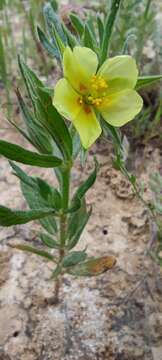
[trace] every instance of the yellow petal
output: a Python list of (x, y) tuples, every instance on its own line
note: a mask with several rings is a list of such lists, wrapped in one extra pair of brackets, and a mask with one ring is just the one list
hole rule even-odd
[(103, 77), (106, 81), (108, 85), (108, 93), (112, 93), (116, 91), (120, 91), (128, 88), (133, 89), (135, 86), (137, 81), (138, 75), (138, 71), (135, 60), (130, 56), (126, 55), (122, 55), (124, 56), (117, 56), (113, 58), (106, 60), (99, 70), (99, 75)]
[(60, 79), (56, 85), (55, 88), (53, 101), (53, 105), (55, 106), (59, 113), (67, 119), (72, 121), (78, 114), (79, 113), (81, 108), (79, 102), (79, 96), (77, 92), (73, 89), (66, 79)]
[(87, 107), (82, 107), (82, 108), (77, 116), (73, 121), (73, 123), (78, 132), (80, 136), (81, 142), (84, 148), (86, 149), (90, 147), (96, 140), (100, 135), (101, 133), (101, 128), (99, 123), (96, 117), (94, 110), (90, 107), (85, 106)]
[(77, 90), (78, 92), (85, 93), (89, 87), (90, 85), (89, 83), (92, 76), (92, 75), (96, 73), (98, 65), (98, 59), (96, 54), (90, 49), (89, 48), (76, 46), (77, 47), (74, 47), (73, 51), (68, 47), (65, 49), (63, 57), (63, 69), (65, 78), (69, 81), (73, 88)]
[(117, 93), (108, 97), (107, 98), (103, 104), (99, 109), (104, 119), (111, 125), (119, 127), (125, 124), (134, 118), (141, 110), (143, 105), (143, 101), (141, 97), (135, 90), (127, 89), (127, 90)]
[(93, 110), (90, 106), (85, 105), (83, 101), (82, 105), (80, 102), (82, 102), (80, 96), (71, 86), (66, 79), (60, 79), (56, 85), (54, 95), (53, 104), (56, 108), (60, 114), (73, 123), (80, 136), (83, 147), (87, 149), (87, 148), (91, 146), (100, 135), (101, 133), (101, 128), (95, 114)]

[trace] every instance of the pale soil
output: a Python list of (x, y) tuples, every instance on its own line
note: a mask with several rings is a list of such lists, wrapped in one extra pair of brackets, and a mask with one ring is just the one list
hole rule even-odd
[[(93, 214), (78, 246), (81, 250), (88, 244), (88, 254), (93, 255), (100, 255), (111, 254), (116, 256), (117, 264), (114, 269), (96, 278), (84, 278), (80, 279), (69, 276), (64, 277), (60, 296), (61, 300), (59, 305), (55, 306), (46, 305), (44, 299), (53, 295), (54, 283), (50, 279), (52, 265), (33, 255), (29, 255), (9, 248), (6, 244), (21, 243), (31, 243), (37, 229), (36, 223), (0, 230), (0, 286), (0, 360), (162, 360), (162, 276), (161, 271), (158, 267), (145, 253), (151, 238), (147, 213), (139, 201), (134, 197), (128, 184), (125, 180), (111, 165), (111, 147), (106, 144), (99, 144), (95, 149), (101, 167), (97, 181), (87, 197), (88, 203), (93, 205)], [(6, 160), (1, 157), (0, 164), (1, 204), (14, 208), (25, 209), (25, 203), (21, 196), (18, 180), (11, 174), (11, 170)], [(149, 174), (156, 170), (161, 170), (161, 161), (160, 150), (149, 147), (133, 155), (134, 159), (132, 163), (136, 173), (140, 175), (140, 179), (147, 183)], [(22, 140), (12, 129), (1, 130), (0, 137), (22, 144)], [(80, 180), (81, 169), (78, 164), (73, 173), (73, 186), (77, 185)], [(89, 157), (86, 174), (93, 168), (93, 153)], [(34, 170), (28, 167), (29, 174), (34, 174), (38, 173), (44, 176), (44, 170)], [(47, 171), (45, 178), (52, 181), (52, 175)], [(150, 192), (146, 189), (146, 198), (150, 197)], [(35, 245), (40, 245), (36, 239)]]
[[(114, 269), (96, 278), (73, 278), (69, 276), (64, 276), (60, 297), (60, 304), (56, 306), (46, 305), (44, 299), (53, 296), (54, 283), (50, 279), (52, 266), (36, 256), (19, 252), (10, 248), (7, 244), (22, 243), (40, 245), (38, 241), (33, 239), (39, 226), (35, 223), (0, 230), (0, 360), (162, 360), (162, 277), (161, 270), (146, 254), (146, 250), (152, 239), (147, 213), (138, 199), (134, 197), (129, 185), (121, 175), (112, 168), (110, 145), (100, 144), (95, 149), (101, 167), (97, 181), (87, 197), (88, 203), (93, 205), (93, 214), (87, 226), (77, 248), (83, 249), (88, 244), (88, 254), (93, 255), (114, 255), (117, 259), (117, 264)], [(18, 180), (11, 174), (11, 170), (6, 160), (0, 157), (0, 203), (13, 208), (25, 209), (26, 205), (21, 195)], [(148, 199), (151, 195), (147, 185), (149, 176), (152, 172), (162, 169), (162, 161), (159, 148), (149, 146), (143, 150), (137, 151), (133, 155), (132, 166), (139, 178), (145, 182), (146, 186), (145, 195)], [(12, 142), (23, 144), (23, 140), (11, 128), (2, 130), (3, 124), (0, 117), (0, 139), (7, 139)], [(42, 175), (53, 183), (57, 183), (48, 170), (44, 175), (44, 170), (37, 170), (27, 167), (28, 173)], [(73, 173), (73, 183), (75, 187), (80, 181), (82, 170), (77, 166)], [(88, 160), (87, 173), (93, 168), (93, 158), (91, 153)]]

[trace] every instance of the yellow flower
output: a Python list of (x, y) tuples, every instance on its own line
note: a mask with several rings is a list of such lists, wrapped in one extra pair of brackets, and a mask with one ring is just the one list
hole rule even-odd
[(105, 121), (114, 126), (120, 127), (134, 118), (140, 111), (143, 105), (142, 99), (134, 89), (137, 81), (138, 73), (135, 61), (132, 57), (127, 55), (119, 56), (106, 60), (102, 66), (98, 69), (98, 59), (96, 54), (89, 48), (76, 46), (73, 51), (68, 47), (65, 49), (63, 57), (63, 66), (64, 78), (60, 79), (56, 85), (54, 95), (53, 103), (59, 113), (67, 119), (71, 121), (79, 133), (83, 147), (87, 148), (92, 145), (101, 133), (101, 127), (96, 114), (101, 114)]

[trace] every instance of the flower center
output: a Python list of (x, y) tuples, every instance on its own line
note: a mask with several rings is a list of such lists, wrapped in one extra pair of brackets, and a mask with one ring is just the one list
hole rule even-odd
[(108, 86), (106, 82), (101, 76), (93, 75), (90, 80), (89, 93), (86, 94), (79, 98), (79, 104), (82, 105), (83, 103), (87, 105), (91, 105), (93, 106), (98, 107), (101, 105), (102, 105), (104, 97), (106, 96), (106, 93)]

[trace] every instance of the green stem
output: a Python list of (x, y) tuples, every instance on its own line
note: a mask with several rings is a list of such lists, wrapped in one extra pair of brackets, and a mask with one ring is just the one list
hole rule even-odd
[(63, 212), (67, 210), (68, 209), (69, 201), (69, 196), (70, 180), (70, 170), (69, 168), (63, 171), (62, 188), (62, 206)]
[(113, 0), (110, 12), (110, 14), (108, 14), (105, 25), (105, 29), (104, 34), (102, 46), (100, 64), (101, 66), (106, 59), (108, 54), (108, 52), (110, 46), (110, 42), (114, 26), (116, 18), (119, 8), (121, 1), (122, 0)]
[(69, 168), (65, 170), (64, 170), (62, 174), (62, 213), (60, 217), (60, 240), (61, 248), (64, 249), (66, 241), (67, 220), (67, 214), (66, 214), (69, 204), (69, 198), (70, 180), (70, 170)]
[(145, 21), (146, 20), (149, 12), (152, 0), (148, 0), (146, 6), (144, 14)]

